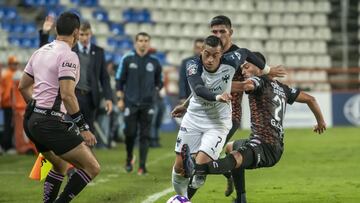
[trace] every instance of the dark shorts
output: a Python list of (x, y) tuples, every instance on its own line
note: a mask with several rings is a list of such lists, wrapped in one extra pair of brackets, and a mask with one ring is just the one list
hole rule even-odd
[(61, 155), (71, 150), (83, 142), (83, 138), (81, 137), (79, 132), (76, 126), (73, 122), (69, 121), (65, 121), (59, 116), (44, 115), (37, 113), (33, 112), (30, 116), (25, 116), (24, 121), (24, 129), (26, 133), (29, 138), (35, 145), (38, 151), (41, 152), (53, 151), (57, 155)]
[(233, 148), (233, 150), (239, 151), (242, 154), (243, 158), (243, 164), (244, 168), (248, 169), (252, 169), (266, 167), (270, 167), (275, 165), (280, 159), (282, 155), (283, 149), (283, 148), (280, 144), (278, 145), (274, 145), (266, 143), (262, 143), (260, 140), (256, 139), (242, 139), (234, 141)]

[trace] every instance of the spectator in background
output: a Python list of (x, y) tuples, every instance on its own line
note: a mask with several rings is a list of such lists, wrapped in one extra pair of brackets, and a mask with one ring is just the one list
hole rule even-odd
[(186, 58), (182, 60), (181, 65), (179, 71), (179, 95), (180, 103), (182, 103), (190, 96), (191, 92), (187, 79), (186, 74), (186, 64), (188, 61), (196, 56), (199, 56), (203, 48), (204, 44), (204, 40), (201, 38), (197, 38), (196, 40), (195, 38), (193, 49), (194, 55), (190, 57)]
[[(106, 69), (106, 64), (104, 52), (104, 49), (92, 43), (91, 42), (92, 32), (90, 23), (86, 21), (83, 21), (80, 26), (79, 35), (79, 40), (76, 46), (71, 49), (76, 52), (79, 58), (81, 67), (80, 80), (75, 89), (76, 94), (80, 107), (80, 109), (90, 127), (91, 132), (95, 132), (95, 128), (94, 124), (97, 110), (99, 110), (101, 98), (105, 97), (105, 109), (109, 115), (112, 110), (112, 91), (110, 85), (109, 76)], [(49, 32), (52, 28), (54, 24), (54, 17), (48, 16), (43, 24), (43, 28), (40, 32), (40, 45), (44, 45), (48, 42)], [(97, 146), (103, 147), (106, 140), (101, 137), (97, 139), (99, 141)]]
[(22, 75), (24, 71), (23, 72), (22, 68), (18, 68), (15, 72), (13, 76), (13, 81), (11, 89), (11, 100), (13, 112), (14, 130), (15, 144), (15, 148), (18, 154), (35, 154), (38, 152), (37, 151), (34, 144), (25, 136), (23, 125), (24, 113), (25, 113), (26, 103), (18, 89), (19, 83)]
[(120, 63), (116, 73), (116, 93), (118, 101), (117, 105), (120, 110), (124, 111), (125, 127), (125, 140), (127, 155), (125, 168), (127, 172), (131, 172), (133, 169), (133, 150), (136, 138), (138, 133), (137, 129), (139, 125), (139, 133), (140, 137), (139, 141), (140, 151), (140, 157), (138, 173), (139, 175), (143, 175), (147, 173), (146, 164), (146, 160), (148, 151), (151, 125), (154, 112), (154, 97), (157, 91), (161, 89), (163, 85), (161, 76), (162, 72), (162, 68), (158, 59), (150, 55), (149, 51), (151, 38), (149, 34), (144, 32), (140, 32), (135, 37), (135, 50), (125, 54)]
[(2, 137), (1, 138), (1, 146), (3, 150), (7, 151), (13, 148), (13, 141), (12, 143), (14, 133), (13, 112), (12, 106), (11, 95), (12, 88), (13, 82), (13, 77), (19, 66), (19, 62), (15, 56), (9, 56), (8, 59), (8, 68), (2, 71), (1, 78), (1, 83), (0, 87), (1, 91), (1, 108), (3, 109), (4, 115), (4, 133)]
[(152, 127), (150, 137), (150, 147), (157, 148), (157, 147), (161, 147), (160, 140), (159, 131), (161, 126), (164, 113), (166, 107), (164, 101), (165, 94), (165, 90), (164, 88), (160, 90), (162, 91), (157, 91), (155, 96), (154, 115), (152, 122)]

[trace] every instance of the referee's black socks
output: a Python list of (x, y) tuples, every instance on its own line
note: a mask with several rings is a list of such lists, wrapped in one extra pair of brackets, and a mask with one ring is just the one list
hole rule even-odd
[(88, 174), (87, 176), (87, 173), (81, 169), (77, 169), (75, 173), (71, 176), (69, 181), (65, 187), (63, 192), (61, 193), (59, 197), (55, 202), (56, 203), (70, 202), (75, 196), (79, 194), (88, 183), (92, 180)]
[(63, 175), (52, 170), (51, 169), (47, 176), (44, 183), (44, 189), (43, 202), (46, 203), (50, 203), (54, 202), (57, 196), (61, 186), (64, 176)]

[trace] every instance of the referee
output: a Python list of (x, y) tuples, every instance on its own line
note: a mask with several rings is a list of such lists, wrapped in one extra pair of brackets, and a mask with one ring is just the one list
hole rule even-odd
[[(84, 189), (84, 187), (100, 172), (100, 167), (98, 162), (88, 146), (92, 146), (97, 143), (94, 135), (89, 131), (89, 127), (79, 109), (78, 102), (75, 95), (75, 87), (79, 79), (80, 68), (78, 56), (71, 49), (77, 42), (79, 35), (80, 20), (76, 14), (69, 12), (64, 12), (59, 17), (56, 23), (57, 38), (52, 42), (42, 47), (33, 53), (25, 68), (25, 72), (20, 80), (19, 89), (26, 102), (28, 103), (24, 118), (24, 129), (27, 135), (34, 143), (38, 151), (42, 153), (48, 161), (52, 163), (53, 167), (47, 176), (44, 183), (44, 189), (43, 202), (69, 202)], [(68, 163), (73, 164), (77, 169), (66, 184), (62, 193), (57, 197), (62, 182), (67, 168)], [(66, 112), (72, 117), (73, 121), (64, 121), (63, 117)]]

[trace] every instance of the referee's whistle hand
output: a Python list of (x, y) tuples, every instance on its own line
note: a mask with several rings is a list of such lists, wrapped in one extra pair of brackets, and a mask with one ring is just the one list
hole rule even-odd
[(86, 145), (90, 146), (94, 146), (97, 142), (97, 141), (94, 135), (89, 131), (84, 131), (80, 132), (80, 133), (83, 138)]

